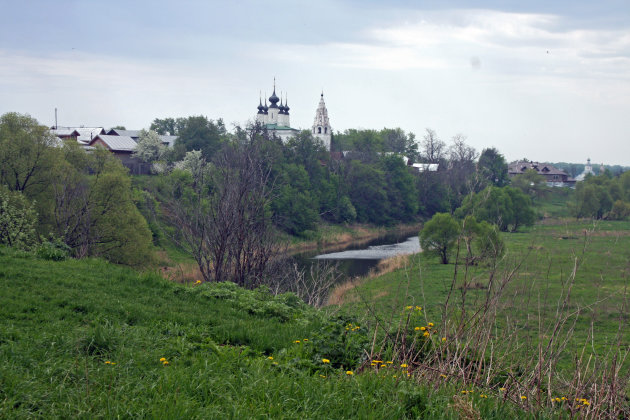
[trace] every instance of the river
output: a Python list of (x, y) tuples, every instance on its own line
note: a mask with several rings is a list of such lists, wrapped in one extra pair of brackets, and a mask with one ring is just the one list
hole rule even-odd
[(335, 252), (322, 253), (317, 251), (307, 252), (295, 255), (294, 257), (298, 265), (305, 269), (309, 269), (312, 265), (322, 261), (336, 263), (344, 278), (361, 277), (367, 275), (371, 269), (375, 268), (380, 260), (400, 255), (416, 253), (420, 251), (419, 241), (417, 235), (411, 236), (408, 234), (390, 234), (376, 239), (358, 244), (352, 244), (340, 249), (335, 249)]

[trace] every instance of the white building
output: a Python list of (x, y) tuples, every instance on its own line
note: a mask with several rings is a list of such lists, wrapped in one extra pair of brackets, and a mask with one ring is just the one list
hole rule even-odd
[[(288, 141), (289, 138), (295, 136), (300, 131), (290, 127), (290, 118), (288, 100), (284, 101), (276, 95), (275, 86), (275, 79), (274, 81), (274, 87), (272, 95), (268, 98), (271, 105), (267, 106), (267, 100), (265, 100), (265, 104), (263, 106), (261, 98), (259, 101), (258, 111), (256, 117), (256, 121), (264, 125), (269, 133), (270, 134), (274, 134), (284, 142)], [(281, 105), (277, 105), (279, 101)]]
[(595, 174), (592, 168), (591, 161), (589, 157), (588, 159), (583, 172), (577, 176), (576, 176), (575, 180), (579, 182), (584, 180), (585, 179), (587, 175), (591, 175), (595, 176)]
[(331, 142), (332, 128), (331, 128), (327, 111), (322, 92), (319, 104), (316, 113), (313, 126), (312, 131), (313, 136), (320, 139), (325, 144), (326, 149), (330, 151), (331, 146)]
[[(277, 97), (275, 89), (275, 81), (272, 95), (268, 99), (270, 104), (267, 106), (267, 98), (263, 105), (262, 98), (259, 99), (258, 111), (256, 115), (256, 122), (264, 125), (269, 134), (273, 134), (280, 138), (283, 142), (287, 142), (289, 138), (296, 136), (300, 130), (291, 127), (288, 100), (285, 93), (284, 99)], [(320, 139), (328, 150), (330, 150), (332, 130), (330, 126), (327, 110), (322, 93), (316, 113), (312, 131), (313, 137)]]

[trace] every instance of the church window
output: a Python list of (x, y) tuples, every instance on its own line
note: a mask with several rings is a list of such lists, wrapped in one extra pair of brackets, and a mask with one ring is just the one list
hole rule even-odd
[(327, 127), (324, 128), (324, 133), (327, 134)]
[(321, 127), (318, 127), (318, 134), (321, 134)]

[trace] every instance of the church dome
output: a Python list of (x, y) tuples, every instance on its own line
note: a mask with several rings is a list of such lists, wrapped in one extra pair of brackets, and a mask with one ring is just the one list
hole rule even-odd
[(262, 102), (260, 98), (259, 101), (259, 106), (257, 107), (258, 111), (258, 114), (264, 114), (264, 110), (265, 108), (262, 104)]
[(278, 108), (277, 104), (279, 100), (280, 100), (276, 94), (275, 90), (275, 86), (272, 94), (269, 98), (269, 100), (271, 104), (269, 107), (270, 108)]

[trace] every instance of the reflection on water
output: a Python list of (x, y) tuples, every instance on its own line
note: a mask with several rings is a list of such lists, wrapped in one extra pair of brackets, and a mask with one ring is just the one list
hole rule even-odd
[(336, 260), (357, 259), (377, 260), (394, 257), (400, 255), (404, 255), (416, 253), (420, 251), (419, 239), (418, 236), (414, 236), (408, 238), (403, 242), (389, 244), (368, 246), (366, 249), (350, 250), (318, 255), (313, 258), (318, 259), (332, 259)]
[(317, 264), (328, 261), (337, 264), (338, 270), (342, 273), (344, 278), (361, 277), (367, 275), (371, 269), (375, 268), (380, 260), (393, 257), (399, 255), (412, 254), (420, 251), (419, 241), (417, 236), (408, 237), (408, 235), (400, 236), (392, 235), (376, 239), (366, 244), (358, 245), (349, 245), (345, 250), (326, 254), (304, 253), (293, 257), (300, 267), (308, 270), (312, 264)]

